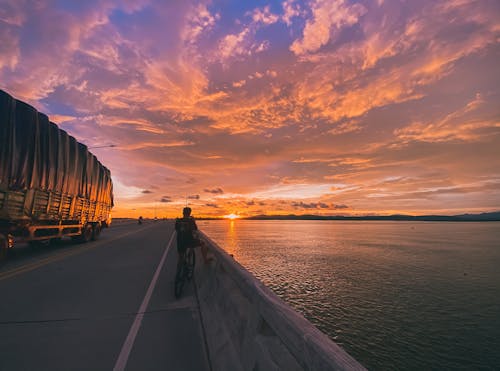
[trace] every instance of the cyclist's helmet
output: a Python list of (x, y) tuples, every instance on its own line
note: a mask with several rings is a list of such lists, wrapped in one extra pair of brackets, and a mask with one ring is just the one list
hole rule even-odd
[(183, 215), (186, 216), (190, 216), (191, 212), (192, 211), (190, 207), (185, 207), (183, 210)]

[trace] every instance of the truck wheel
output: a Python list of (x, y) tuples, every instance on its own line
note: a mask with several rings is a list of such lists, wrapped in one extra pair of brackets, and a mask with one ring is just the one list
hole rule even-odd
[(92, 231), (92, 240), (94, 240), (94, 241), (98, 239), (100, 235), (101, 231), (101, 225), (98, 223), (94, 225)]
[(77, 236), (76, 240), (81, 243), (85, 243), (90, 241), (92, 238), (92, 225), (89, 223), (87, 223), (82, 229), (82, 233), (78, 236)]
[(0, 234), (0, 261), (7, 257), (8, 250), (8, 246), (7, 239), (3, 237), (4, 236)]

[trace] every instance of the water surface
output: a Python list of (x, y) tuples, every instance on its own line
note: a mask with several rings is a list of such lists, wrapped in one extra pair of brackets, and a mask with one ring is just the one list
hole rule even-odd
[(369, 369), (378, 370), (401, 369), (500, 369), (500, 223), (353, 221), (237, 221), (199, 221), (199, 227), (276, 293)]

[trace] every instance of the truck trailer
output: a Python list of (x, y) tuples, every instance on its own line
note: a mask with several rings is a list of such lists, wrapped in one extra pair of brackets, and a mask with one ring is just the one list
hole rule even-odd
[(81, 242), (86, 242), (97, 239), (102, 229), (110, 226), (113, 203), (113, 188), (110, 171), (100, 163), (87, 147), (61, 129), (44, 114), (39, 112), (33, 107), (14, 98), (4, 91), (0, 89), (0, 255), (5, 254), (8, 248), (12, 248), (15, 242), (26, 242), (37, 243), (68, 236)]

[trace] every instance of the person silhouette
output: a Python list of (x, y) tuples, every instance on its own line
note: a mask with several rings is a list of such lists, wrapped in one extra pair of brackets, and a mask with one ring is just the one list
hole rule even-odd
[(194, 218), (191, 215), (192, 209), (186, 206), (183, 210), (183, 218), (177, 218), (175, 224), (175, 229), (177, 236), (177, 248), (178, 254), (177, 267), (178, 269), (184, 260), (185, 255), (187, 248), (194, 248), (200, 246), (202, 255), (205, 263), (211, 262), (212, 258), (208, 256), (208, 249), (204, 241), (199, 238), (198, 228)]

